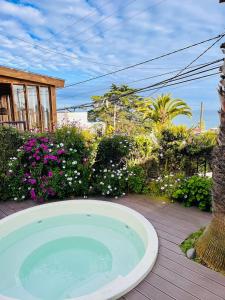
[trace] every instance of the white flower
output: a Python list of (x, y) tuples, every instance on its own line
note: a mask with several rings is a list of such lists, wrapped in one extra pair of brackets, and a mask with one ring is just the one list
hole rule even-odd
[(68, 174), (65, 174), (65, 177), (68, 177)]
[(80, 179), (79, 181), (78, 181), (80, 185), (82, 182)]
[(77, 164), (77, 161), (73, 161), (72, 164), (73, 165)]
[(114, 175), (114, 174), (112, 174), (111, 176), (113, 179)]
[(111, 187), (111, 185), (108, 185), (109, 190)]
[(76, 148), (75, 150), (74, 148), (74, 152), (77, 152)]
[(71, 185), (72, 185), (72, 182), (70, 180), (68, 184)]
[(23, 195), (22, 198), (23, 199), (26, 197)]
[(69, 151), (73, 151), (73, 149), (71, 148), (69, 148)]
[(107, 169), (104, 169), (104, 172), (107, 172)]
[(72, 181), (72, 177), (68, 177), (67, 179), (68, 181)]
[(94, 167), (93, 169), (92, 169), (94, 173), (95, 171)]
[(16, 197), (14, 197), (15, 202), (17, 200), (19, 199)]
[(118, 196), (115, 196), (115, 199), (118, 199)]
[(164, 190), (164, 187), (161, 187), (161, 190)]
[(9, 169), (9, 173), (12, 173), (14, 171), (10, 170)]
[(62, 166), (63, 169), (65, 169), (65, 166)]
[(125, 196), (125, 193), (122, 193), (123, 196)]
[(104, 183), (102, 182), (100, 182), (100, 185), (104, 185)]
[(187, 195), (185, 195), (184, 197), (186, 200), (187, 196)]
[(62, 143), (60, 143), (60, 146), (63, 147), (65, 145)]
[(111, 192), (107, 191), (107, 195), (108, 194)]
[(68, 130), (67, 133), (68, 134), (70, 134), (72, 132)]
[(62, 163), (66, 163), (65, 159), (64, 161), (63, 159)]

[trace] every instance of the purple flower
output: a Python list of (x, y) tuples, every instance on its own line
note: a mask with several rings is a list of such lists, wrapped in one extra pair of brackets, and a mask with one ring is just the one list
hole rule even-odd
[(59, 149), (57, 152), (58, 155), (64, 154), (65, 152), (65, 150), (63, 149)]
[(32, 179), (32, 178), (28, 180), (29, 183), (33, 185), (36, 184), (36, 179)]
[(34, 189), (33, 187), (30, 191), (31, 198), (34, 200), (36, 200), (36, 194)]
[(48, 177), (52, 177), (53, 176), (53, 172), (51, 171), (48, 172)]

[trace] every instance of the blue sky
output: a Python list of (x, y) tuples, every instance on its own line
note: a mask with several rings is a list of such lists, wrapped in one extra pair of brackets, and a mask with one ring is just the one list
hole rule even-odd
[[(52, 1), (34, 0), (22, 0), (12, 1), (0, 0), (0, 64), (23, 69), (66, 79), (67, 84), (112, 71), (125, 66), (139, 62), (198, 41), (206, 39), (225, 31), (225, 4), (219, 4), (217, 0), (135, 0), (56, 0)], [(58, 91), (58, 107), (89, 102), (91, 95), (102, 94), (113, 83), (121, 84), (181, 68), (186, 65), (206, 48), (210, 44), (205, 44), (181, 53), (123, 72), (84, 84)], [(194, 111), (198, 111), (202, 100), (206, 109), (216, 111), (219, 103), (216, 90), (219, 77), (215, 76), (199, 81), (194, 82), (177, 87), (164, 88), (160, 92), (170, 92), (175, 97), (182, 98), (190, 104)], [(218, 44), (201, 58), (197, 63), (207, 62), (223, 57)], [(142, 87), (158, 81), (158, 78), (130, 84), (134, 87)], [(211, 126), (216, 126), (217, 119), (215, 115), (206, 114), (206, 122), (210, 122)], [(40, 49), (31, 43), (35, 43), (48, 50)], [(142, 95), (148, 96), (150, 92), (146, 93)], [(52, 53), (56, 51), (61, 53)]]

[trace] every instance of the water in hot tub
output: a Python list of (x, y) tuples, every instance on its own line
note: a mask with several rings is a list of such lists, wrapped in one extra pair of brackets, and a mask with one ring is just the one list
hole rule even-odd
[(93, 292), (114, 280), (119, 276), (125, 276), (135, 267), (144, 255), (145, 249), (143, 241), (135, 231), (124, 223), (115, 219), (98, 215), (78, 214), (53, 217), (36, 221), (21, 228), (1, 239), (0, 244), (0, 295), (10, 297), (21, 300), (59, 300), (78, 297)]

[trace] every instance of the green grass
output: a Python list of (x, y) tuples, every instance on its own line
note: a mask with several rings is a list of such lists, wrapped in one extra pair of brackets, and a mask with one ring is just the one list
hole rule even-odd
[(181, 250), (186, 254), (187, 250), (188, 250), (195, 247), (195, 245), (198, 239), (202, 234), (204, 230), (204, 228), (200, 228), (199, 230), (193, 233), (187, 237), (188, 238), (184, 240), (180, 245)]

